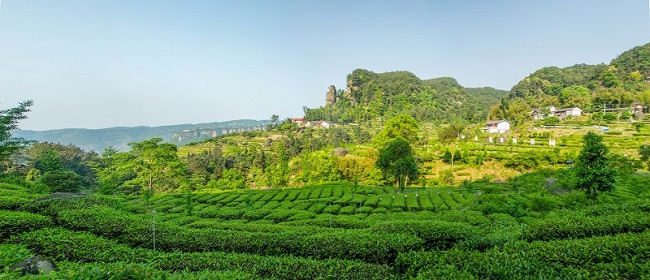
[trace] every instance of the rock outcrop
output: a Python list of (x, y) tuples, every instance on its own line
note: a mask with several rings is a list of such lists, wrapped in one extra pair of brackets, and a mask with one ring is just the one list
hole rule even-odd
[(22, 271), (22, 275), (37, 275), (41, 273), (48, 274), (53, 271), (58, 271), (58, 266), (50, 259), (45, 257), (39, 256), (35, 256), (26, 259), (11, 267), (9, 271)]
[(330, 85), (328, 91), (326, 95), (326, 105), (330, 105), (334, 106), (336, 104), (337, 100), (336, 93), (336, 89), (334, 85)]

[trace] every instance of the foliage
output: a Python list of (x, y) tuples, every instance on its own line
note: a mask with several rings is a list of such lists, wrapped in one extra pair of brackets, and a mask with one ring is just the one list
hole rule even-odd
[(641, 156), (640, 159), (641, 161), (646, 163), (648, 169), (650, 172), (650, 145), (641, 145), (638, 150), (639, 155)]
[(14, 138), (11, 133), (18, 128), (18, 121), (26, 118), (25, 112), (26, 113), (30, 111), (29, 107), (34, 103), (30, 100), (19, 103), (18, 107), (0, 110), (0, 161), (6, 160), (10, 156), (16, 151), (26, 145), (29, 142), (21, 138)]
[(347, 76), (347, 89), (338, 93), (336, 103), (322, 107), (311, 109), (304, 106), (305, 118), (309, 120), (325, 120), (339, 123), (360, 122), (368, 121), (378, 118), (392, 117), (405, 112), (420, 120), (440, 122), (446, 122), (458, 120), (477, 121), (485, 119), (488, 108), (498, 102), (508, 92), (491, 88), (463, 88), (454, 78), (444, 77), (426, 80), (421, 80), (412, 73), (404, 71), (377, 73), (363, 69), (357, 69)]
[(383, 172), (385, 176), (393, 178), (394, 181), (396, 181), (399, 188), (403, 189), (407, 179), (413, 180), (417, 179), (418, 173), (418, 168), (413, 155), (412, 148), (406, 140), (398, 136), (398, 137), (388, 143), (387, 147), (380, 150), (377, 165)]
[(377, 147), (382, 148), (386, 146), (389, 142), (399, 137), (403, 138), (405, 140), (409, 143), (413, 143), (418, 140), (418, 136), (419, 126), (417, 122), (411, 115), (401, 114), (390, 119), (386, 122), (382, 130), (376, 136), (373, 141)]
[(54, 170), (46, 173), (39, 177), (38, 181), (42, 184), (48, 187), (50, 192), (78, 192), (83, 186), (83, 182), (81, 176), (74, 172), (69, 170)]
[(443, 127), (438, 130), (438, 138), (441, 142), (446, 143), (448, 143), (452, 141), (460, 139), (460, 135), (463, 131), (465, 129), (465, 125), (454, 123), (450, 124), (450, 125)]
[(583, 190), (590, 198), (595, 199), (599, 192), (610, 191), (615, 187), (616, 177), (615, 171), (611, 167), (611, 162), (609, 158), (609, 150), (602, 141), (602, 137), (592, 132), (588, 132), (583, 138), (584, 142), (584, 146), (579, 155), (575, 164), (576, 178), (576, 188)]

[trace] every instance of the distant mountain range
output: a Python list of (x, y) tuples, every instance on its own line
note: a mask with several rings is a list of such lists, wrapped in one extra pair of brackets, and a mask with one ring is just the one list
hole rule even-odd
[(126, 151), (131, 150), (127, 143), (142, 141), (156, 137), (162, 138), (166, 142), (175, 144), (180, 146), (193, 142), (197, 142), (207, 138), (216, 137), (223, 134), (264, 129), (267, 124), (272, 122), (269, 120), (256, 120), (245, 119), (220, 122), (194, 124), (186, 124), (152, 127), (143, 126), (133, 127), (118, 127), (98, 129), (83, 129), (75, 128), (41, 131), (17, 130), (12, 133), (14, 137), (21, 137), (28, 140), (33, 140), (41, 142), (51, 142), (65, 144), (72, 144), (81, 148), (87, 151), (93, 150), (101, 153), (106, 147), (112, 147), (120, 151)]

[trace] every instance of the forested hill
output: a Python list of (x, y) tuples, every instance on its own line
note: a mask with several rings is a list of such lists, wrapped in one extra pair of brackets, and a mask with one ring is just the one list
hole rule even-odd
[(516, 123), (526, 121), (531, 115), (527, 113), (532, 109), (545, 106), (568, 107), (578, 107), (589, 112), (597, 111), (605, 107), (610, 108), (625, 107), (634, 102), (650, 103), (650, 44), (635, 47), (622, 53), (608, 64), (591, 65), (581, 64), (563, 68), (553, 67), (541, 68), (522, 80), (511, 89), (509, 95), (499, 104), (491, 109), (489, 118), (512, 120)]
[(49, 142), (65, 144), (72, 144), (88, 151), (94, 150), (100, 152), (110, 146), (120, 151), (129, 151), (128, 143), (134, 142), (138, 142), (156, 137), (161, 138), (167, 142), (182, 145), (221, 135), (226, 133), (239, 132), (262, 129), (271, 122), (268, 120), (251, 120), (245, 119), (231, 121), (196, 124), (187, 124), (152, 127), (141, 126), (135, 127), (118, 127), (99, 129), (79, 129), (75, 128), (43, 131), (15, 130), (12, 134), (16, 137), (20, 137), (41, 142)]
[(326, 105), (318, 108), (305, 108), (305, 117), (309, 120), (326, 120), (342, 123), (369, 120), (379, 117), (390, 117), (398, 114), (407, 113), (423, 121), (445, 122), (463, 120), (472, 122), (485, 120), (489, 107), (498, 103), (500, 99), (506, 96), (508, 92), (491, 88), (483, 88), (471, 89), (463, 87), (453, 78), (445, 77), (426, 80), (422, 80), (412, 73), (405, 71), (378, 73), (363, 69), (357, 69), (347, 76), (347, 89), (336, 91), (332, 86), (326, 97)]

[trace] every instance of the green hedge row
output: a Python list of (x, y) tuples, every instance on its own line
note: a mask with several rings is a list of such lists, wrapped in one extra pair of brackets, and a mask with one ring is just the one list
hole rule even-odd
[(31, 202), (31, 200), (20, 196), (15, 195), (12, 195), (8, 196), (0, 196), (0, 210), (15, 210), (21, 207), (30, 202)]
[(626, 234), (582, 239), (528, 242), (522, 241), (510, 243), (482, 252), (452, 249), (448, 251), (408, 252), (399, 256), (395, 266), (398, 271), (411, 277), (428, 278), (501, 279), (628, 279), (645, 279), (650, 277), (650, 231), (639, 234)]
[[(138, 263), (117, 262), (113, 263), (82, 263), (60, 262), (58, 265), (60, 270), (52, 272), (48, 275), (43, 274), (29, 277), (28, 279), (68, 279), (72, 280), (85, 279), (142, 279), (165, 280), (189, 280), (196, 279), (205, 280), (209, 279), (222, 280), (247, 280), (260, 279), (259, 276), (254, 275), (240, 271), (229, 270), (219, 271), (201, 271), (197, 272), (187, 271), (171, 272), (157, 269), (150, 264)], [(4, 275), (0, 274), (0, 279), (15, 279), (20, 277), (20, 272), (9, 273)]]
[(66, 260), (78, 262), (113, 262), (120, 261), (139, 262), (150, 258), (149, 253), (143, 249), (133, 249), (128, 246), (120, 244), (112, 240), (105, 239), (86, 232), (80, 232), (59, 228), (46, 228), (30, 232), (23, 233), (8, 239), (10, 243), (25, 245), (33, 253), (52, 258), (56, 261), (62, 261)]
[[(110, 240), (83, 232), (77, 232), (59, 228), (57, 229), (43, 229), (29, 233), (25, 233), (13, 238), (11, 242), (23, 244), (33, 252), (52, 258), (56, 261), (70, 261), (88, 263), (119, 263), (113, 264), (101, 264), (97, 276), (115, 273), (126, 277), (130, 275), (157, 275), (150, 268), (174, 272), (200, 272), (208, 270), (215, 271), (245, 271), (260, 278), (295, 279), (386, 279), (395, 278), (391, 266), (376, 264), (370, 264), (358, 261), (328, 259), (322, 260), (289, 256), (265, 256), (236, 253), (211, 252), (203, 253), (158, 253), (141, 249), (133, 249)], [(114, 269), (120, 265), (124, 265), (125, 274)], [(86, 275), (90, 270), (85, 269), (81, 275)], [(141, 265), (148, 262), (148, 266)], [(103, 278), (89, 277), (93, 279)], [(137, 277), (131, 279), (141, 279)]]
[(467, 224), (441, 221), (425, 221), (408, 220), (404, 221), (393, 221), (375, 224), (368, 230), (373, 233), (396, 234), (404, 234), (415, 235), (424, 240), (426, 249), (443, 249), (452, 247), (455, 244), (464, 240), (478, 236), (479, 231), (475, 228)]
[(254, 274), (259, 277), (278, 279), (303, 279), (307, 280), (316, 279), (390, 279), (395, 278), (391, 268), (386, 265), (369, 264), (357, 261), (335, 260), (331, 259), (323, 260), (318, 260), (288, 256), (282, 257), (273, 257), (245, 254), (210, 252), (208, 253), (175, 253), (161, 254), (152, 260), (152, 265), (161, 270), (174, 271), (237, 270), (246, 271)]
[(575, 238), (581, 238), (631, 232), (641, 232), (650, 228), (650, 214), (642, 212), (629, 212), (627, 213), (618, 213), (609, 215), (597, 216), (586, 216), (578, 214), (572, 215), (558, 216), (532, 222), (522, 234), (521, 238), (528, 241), (543, 240), (549, 240)]
[(0, 210), (0, 241), (4, 240), (4, 239), (22, 232), (39, 229), (51, 226), (53, 224), (50, 217), (40, 215), (26, 212), (9, 211), (5, 210)]
[[(179, 227), (165, 226), (160, 225), (157, 229), (156, 239), (157, 248), (166, 251), (201, 252), (215, 251), (247, 253), (265, 255), (291, 255), (324, 259), (328, 258), (355, 259), (373, 263), (391, 263), (399, 253), (422, 248), (423, 241), (414, 235), (389, 234), (375, 234), (352, 232), (328, 232), (313, 234), (297, 231), (265, 232), (246, 232), (230, 230), (216, 230), (212, 229), (190, 230)], [(127, 231), (118, 239), (123, 243), (133, 246), (152, 248), (152, 232), (150, 227), (141, 226)]]
[[(159, 223), (156, 230), (157, 248), (167, 251), (200, 252), (214, 251), (239, 252), (266, 255), (292, 255), (322, 259), (326, 258), (357, 259), (375, 263), (391, 263), (399, 252), (421, 249), (424, 241), (414, 235), (396, 234), (374, 234), (355, 231), (340, 231), (324, 229), (305, 230), (301, 228), (277, 231), (262, 225), (258, 227), (266, 227), (264, 231), (242, 231), (235, 229), (190, 229), (165, 223)], [(84, 209), (62, 211), (58, 216), (59, 224), (70, 229), (87, 231), (114, 239), (134, 247), (152, 248), (152, 228), (149, 221), (124, 214), (117, 210), (104, 206), (97, 206)]]

